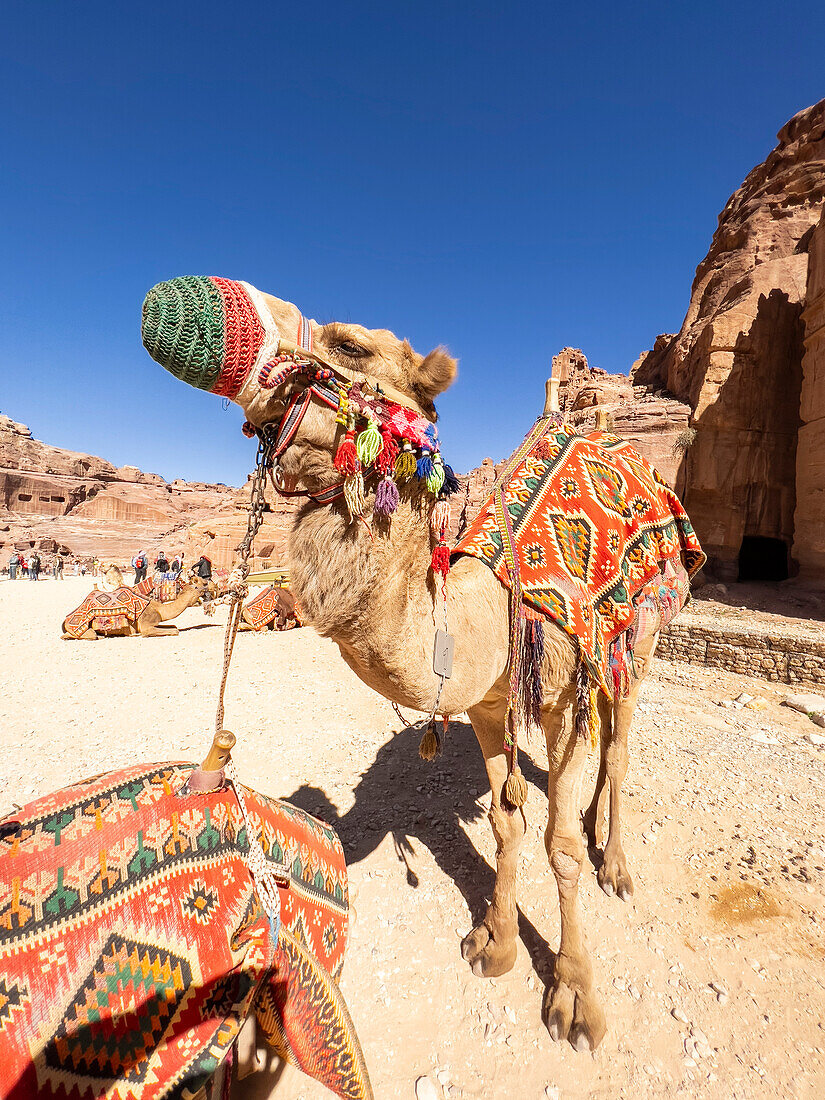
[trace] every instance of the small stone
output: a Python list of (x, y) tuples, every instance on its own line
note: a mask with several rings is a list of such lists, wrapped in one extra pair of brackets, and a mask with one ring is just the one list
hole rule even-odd
[(806, 734), (806, 740), (810, 743), (817, 747), (825, 746), (825, 736), (811, 732)]
[(545, 1087), (544, 1094), (546, 1100), (560, 1100), (560, 1090), (558, 1086), (552, 1085), (548, 1085)]
[(638, 1001), (642, 997), (639, 991), (635, 985), (631, 984), (627, 986), (627, 991), (631, 998)]
[(724, 1007), (728, 1002), (729, 998), (727, 993), (723, 992), (719, 992), (716, 996), (717, 1001), (720, 1005)]
[(688, 1018), (684, 1012), (678, 1007), (671, 1008), (671, 1016), (681, 1023), (686, 1025), (689, 1023)]
[(439, 1091), (436, 1086), (430, 1078), (426, 1076), (420, 1076), (415, 1082), (415, 1094), (416, 1100), (439, 1100)]
[(513, 1009), (509, 1006), (504, 1006), (504, 1012), (507, 1018), (511, 1023), (516, 1024), (516, 1015)]
[(742, 692), (736, 697), (736, 701), (743, 704), (746, 704), (752, 701), (754, 697), (746, 692)]

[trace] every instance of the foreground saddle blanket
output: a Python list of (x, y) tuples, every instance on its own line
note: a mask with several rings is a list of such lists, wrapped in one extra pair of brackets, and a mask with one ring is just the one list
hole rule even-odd
[[(671, 619), (687, 598), (687, 581), (679, 582), (679, 571), (691, 578), (706, 560), (678, 496), (628, 442), (598, 431), (582, 437), (568, 427), (549, 423), (544, 432), (532, 438), (503, 493), (514, 537), (525, 604), (575, 637), (590, 675), (611, 698), (623, 695), (628, 686), (627, 677), (611, 667), (615, 639), (632, 630), (644, 589), (651, 600), (666, 592), (662, 614)], [(470, 554), (485, 562), (508, 588), (511, 581), (494, 509), (495, 489), (454, 549), (455, 554)]]
[(65, 618), (65, 631), (76, 639), (81, 637), (89, 627), (102, 634), (123, 630), (130, 623), (135, 625), (152, 600), (131, 587), (123, 586), (111, 592), (93, 590), (80, 605)]
[(85, 781), (29, 804), (17, 815), (0, 822), (0, 1096), (6, 1100), (57, 1098), (61, 1100), (189, 1098), (206, 1087), (228, 1054), (247, 1015), (254, 1010), (266, 1037), (282, 1056), (346, 1099), (372, 1096), (359, 1044), (336, 983), (343, 961), (348, 917), (346, 868), (340, 841), (332, 829), (288, 804), (245, 790), (251, 822), (269, 857), (289, 866), (289, 885), (280, 887), (282, 922), (276, 944), (244, 859), (249, 847), (241, 811), (231, 786), (205, 795), (185, 792), (192, 764), (138, 765)]

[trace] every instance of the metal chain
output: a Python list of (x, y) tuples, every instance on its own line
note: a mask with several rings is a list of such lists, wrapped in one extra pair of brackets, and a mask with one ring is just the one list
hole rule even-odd
[(236, 549), (241, 561), (233, 570), (234, 578), (231, 573), (228, 583), (231, 600), (224, 642), (223, 670), (219, 689), (215, 725), (216, 733), (223, 729), (224, 713), (224, 693), (234, 645), (242, 615), (242, 604), (248, 593), (246, 581), (249, 571), (248, 562), (255, 538), (262, 524), (266, 508), (266, 480), (271, 461), (271, 453), (274, 446), (274, 425), (265, 425), (260, 431), (255, 470), (252, 479), (250, 494), (250, 509), (246, 534)]

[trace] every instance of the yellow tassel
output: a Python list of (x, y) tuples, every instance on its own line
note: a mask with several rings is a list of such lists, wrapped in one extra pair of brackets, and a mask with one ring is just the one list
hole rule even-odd
[(600, 719), (597, 702), (597, 689), (592, 685), (589, 692), (589, 723), (591, 748), (594, 749), (599, 744), (600, 734)]
[(435, 727), (434, 719), (430, 724), (422, 737), (419, 748), (419, 754), (422, 760), (430, 762), (440, 753), (440, 739)]
[(512, 806), (516, 808), (521, 808), (526, 802), (528, 794), (528, 790), (527, 783), (522, 774), (518, 764), (515, 764), (506, 781), (504, 791), (504, 796), (507, 802)]
[(394, 473), (396, 482), (402, 482), (408, 480), (415, 475), (417, 467), (417, 462), (410, 443), (404, 440), (402, 450), (396, 461)]

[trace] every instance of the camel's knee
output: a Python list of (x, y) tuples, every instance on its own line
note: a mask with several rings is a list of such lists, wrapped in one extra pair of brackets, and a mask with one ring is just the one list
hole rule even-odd
[(526, 826), (523, 814), (519, 811), (508, 811), (493, 805), (488, 815), (499, 853), (507, 853), (519, 845), (525, 834)]
[(545, 836), (545, 844), (550, 864), (560, 887), (564, 884), (575, 885), (578, 880), (585, 853), (583, 841), (572, 837), (560, 837), (549, 832)]

